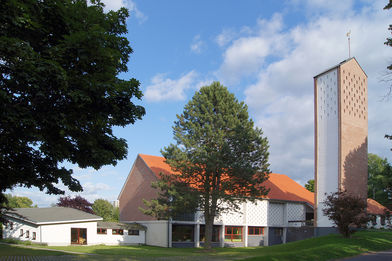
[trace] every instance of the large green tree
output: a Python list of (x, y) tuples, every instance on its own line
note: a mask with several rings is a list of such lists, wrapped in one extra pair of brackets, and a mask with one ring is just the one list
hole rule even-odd
[[(268, 191), (262, 184), (268, 177), (269, 172), (268, 153), (268, 141), (263, 135), (262, 130), (254, 126), (254, 122), (249, 117), (247, 107), (244, 103), (237, 100), (234, 95), (218, 82), (214, 82), (209, 86), (202, 87), (186, 105), (182, 114), (178, 115), (173, 127), (176, 144), (172, 144), (164, 148), (162, 153), (175, 174), (167, 176), (168, 180), (166, 204), (169, 208), (173, 206), (181, 207), (182, 204), (176, 204), (177, 196), (186, 201), (190, 198), (197, 199), (199, 208), (204, 215), (205, 225), (206, 248), (211, 248), (212, 231), (214, 218), (226, 210), (238, 210), (242, 202), (266, 195)], [(188, 208), (182, 207), (182, 211), (184, 210)]]
[(119, 221), (118, 218), (118, 208), (114, 207), (108, 200), (102, 199), (99, 199), (95, 200), (92, 206), (92, 210), (93, 210), (95, 214), (102, 217), (104, 221)]
[(103, 12), (103, 4), (98, 0), (88, 4), (86, 0), (39, 1), (35, 0), (10, 0), (1, 1), (0, 10), (0, 159), (0, 202), (5, 200), (3, 192), (15, 186), (37, 187), (51, 194), (61, 194), (65, 192), (55, 185), (60, 181), (72, 191), (82, 191), (81, 185), (72, 175), (72, 170), (62, 167), (64, 162), (76, 164), (81, 168), (92, 167), (96, 169), (108, 164), (115, 165), (117, 161), (125, 158), (127, 153), (126, 140), (113, 136), (113, 126), (124, 126), (133, 123), (144, 115), (145, 109), (130, 101), (134, 98), (140, 99), (142, 96), (137, 79), (119, 79), (118, 74), (127, 71), (127, 63), (132, 50), (125, 35), (127, 33), (126, 20), (129, 12), (124, 7), (117, 11)]
[(30, 208), (37, 207), (37, 205), (33, 205), (33, 201), (30, 198), (26, 197), (13, 196), (12, 194), (6, 194), (5, 196), (7, 199), (7, 205), (5, 205), (9, 208)]
[(386, 158), (382, 158), (375, 154), (369, 153), (368, 158), (368, 197), (373, 199), (385, 206), (392, 208), (392, 203), (391, 199), (392, 195), (392, 167)]

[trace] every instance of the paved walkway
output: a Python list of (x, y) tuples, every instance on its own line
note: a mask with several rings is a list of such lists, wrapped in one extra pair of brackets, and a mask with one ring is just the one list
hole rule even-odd
[(339, 260), (343, 261), (374, 261), (372, 260), (381, 261), (392, 261), (392, 248), (391, 250), (387, 250), (378, 252), (374, 252), (366, 253), (353, 257), (343, 259), (339, 259)]

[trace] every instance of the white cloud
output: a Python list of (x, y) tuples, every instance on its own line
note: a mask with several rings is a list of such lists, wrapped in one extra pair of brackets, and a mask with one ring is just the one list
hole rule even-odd
[(142, 23), (146, 21), (148, 17), (137, 8), (136, 3), (131, 0), (102, 0), (102, 1), (105, 5), (104, 9), (106, 13), (107, 12), (111, 10), (115, 10), (115, 11), (123, 7), (127, 8), (130, 12), (130, 16), (134, 15), (139, 22), (140, 23)]
[[(314, 175), (313, 159), (314, 147), (313, 77), (319, 73), (337, 64), (348, 57), (348, 48), (346, 32), (351, 29), (351, 54), (355, 56), (366, 72), (369, 78), (369, 151), (385, 156), (391, 145), (383, 137), (385, 133), (392, 132), (389, 125), (390, 119), (388, 112), (392, 110), (392, 102), (379, 103), (379, 97), (387, 90), (379, 80), (380, 72), (384, 72), (390, 55), (390, 47), (383, 46), (387, 33), (387, 27), (390, 23), (388, 12), (382, 10), (382, 3), (378, 1), (370, 4), (356, 13), (350, 11), (343, 15), (334, 16), (321, 14), (310, 19), (308, 23), (283, 31), (284, 24), (281, 16), (276, 15), (270, 20), (259, 20), (256, 27), (250, 30), (250, 35), (243, 35), (233, 40), (224, 53), (223, 62), (218, 72), (219, 79), (240, 81), (243, 76), (256, 77), (256, 81), (245, 89), (245, 100), (248, 105), (257, 125), (261, 126), (270, 142), (270, 159), (272, 171), (285, 173), (297, 180), (301, 180), (303, 184)], [(324, 1), (318, 1), (314, 3), (307, 2), (308, 8), (320, 8), (328, 3)], [(344, 14), (351, 4), (339, 4), (340, 14)]]
[(201, 53), (203, 48), (204, 48), (205, 44), (201, 39), (200, 35), (196, 35), (193, 39), (193, 40), (190, 47), (191, 51), (195, 53), (199, 54)]
[(185, 90), (195, 88), (194, 83), (198, 74), (194, 71), (191, 71), (186, 74), (182, 76), (178, 79), (173, 79), (167, 78), (165, 74), (158, 74), (153, 77), (150, 85), (146, 87), (146, 92), (145, 90), (144, 95), (147, 101), (158, 102), (156, 101), (172, 100), (176, 101), (181, 100), (186, 100)]
[(220, 46), (222, 47), (229, 43), (236, 37), (237, 33), (232, 29), (224, 29), (221, 34), (218, 35), (215, 39), (216, 43)]
[[(285, 51), (285, 43), (284, 39), (285, 35), (279, 33), (282, 28), (282, 16), (279, 14), (275, 14), (270, 21), (264, 20), (258, 20), (256, 29), (242, 29), (242, 32), (245, 32), (246, 36), (241, 37), (233, 41), (231, 45), (226, 49), (223, 55), (223, 62), (217, 73), (218, 78), (225, 79), (225, 82), (234, 83), (238, 82), (242, 77), (251, 75), (259, 71), (262, 66), (265, 62), (266, 57), (272, 54), (283, 55)], [(224, 39), (224, 36), (219, 37)]]

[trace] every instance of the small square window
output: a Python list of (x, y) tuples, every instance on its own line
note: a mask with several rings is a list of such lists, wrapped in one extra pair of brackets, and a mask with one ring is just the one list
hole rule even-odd
[(97, 228), (97, 234), (107, 234), (107, 229), (103, 228)]
[(115, 235), (123, 235), (123, 229), (112, 229), (112, 234)]
[(128, 230), (128, 235), (139, 235), (139, 230)]

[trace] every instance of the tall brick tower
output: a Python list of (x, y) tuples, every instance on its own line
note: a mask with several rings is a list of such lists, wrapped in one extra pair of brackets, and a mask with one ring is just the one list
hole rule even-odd
[(315, 109), (315, 219), (317, 227), (332, 227), (332, 223), (322, 212), (323, 202), (326, 197), (325, 194), (345, 190), (354, 195), (361, 196), (366, 200), (367, 196), (368, 161), (367, 156), (368, 119), (367, 82), (367, 76), (360, 66), (355, 58), (350, 58), (314, 77)]

